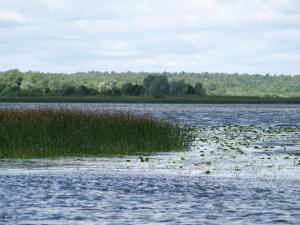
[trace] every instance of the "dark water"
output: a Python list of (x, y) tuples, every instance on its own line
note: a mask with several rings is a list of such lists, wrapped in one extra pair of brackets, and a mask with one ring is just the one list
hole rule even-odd
[[(197, 173), (198, 167), (188, 167), (183, 172), (167, 173), (160, 169), (160, 163), (167, 167), (169, 172), (175, 170), (172, 166), (174, 158), (181, 156), (177, 153), (171, 156), (170, 161), (163, 162), (169, 155), (156, 156), (161, 158), (146, 165), (127, 163), (121, 168), (118, 159), (94, 159), (93, 164), (88, 162), (64, 165), (64, 161), (60, 162), (60, 166), (53, 166), (55, 161), (49, 160), (38, 160), (34, 163), (4, 160), (0, 162), (0, 214), (0, 224), (300, 224), (300, 166), (284, 166), (292, 162), (288, 160), (280, 160), (280, 165), (275, 171), (279, 173), (284, 167), (286, 176), (271, 176), (264, 178), (253, 173), (250, 177), (236, 176), (223, 176), (221, 172), (215, 176)], [(180, 122), (200, 126), (233, 124), (238, 125), (276, 126), (285, 125), (297, 128), (300, 124), (300, 105), (177, 105), (159, 104), (155, 105), (141, 104), (73, 104), (66, 107), (94, 110), (111, 110), (115, 109), (139, 113), (151, 113), (161, 118), (173, 118)], [(2, 104), (0, 107), (40, 107), (46, 105), (28, 104)], [(246, 165), (250, 162), (250, 156), (246, 155), (241, 158)], [(188, 160), (189, 153), (186, 153), (183, 165), (193, 162)], [(220, 158), (216, 166), (221, 171), (223, 158)], [(46, 107), (57, 107), (56, 104), (47, 104)], [(297, 148), (300, 143), (291, 143)], [(238, 161), (231, 165), (240, 165)], [(201, 158), (196, 162), (201, 165)]]

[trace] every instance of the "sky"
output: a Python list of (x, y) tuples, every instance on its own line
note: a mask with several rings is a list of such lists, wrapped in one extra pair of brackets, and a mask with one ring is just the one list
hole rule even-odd
[(191, 72), (212, 72), (278, 74), (300, 74), (300, 0), (140, 0), (0, 0), (0, 71), (16, 68), (25, 71), (63, 72), (68, 73), (93, 70), (102, 71), (165, 71), (178, 72), (182, 71)]

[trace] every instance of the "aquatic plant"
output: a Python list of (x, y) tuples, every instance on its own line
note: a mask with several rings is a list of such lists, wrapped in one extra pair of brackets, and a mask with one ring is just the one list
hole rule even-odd
[(181, 126), (173, 122), (156, 119), (150, 116), (138, 116), (124, 112), (85, 112), (77, 110), (63, 109), (0, 109), (0, 158), (28, 158), (49, 157), (72, 156), (109, 155), (121, 155), (183, 150), (190, 147), (194, 139), (193, 128)]

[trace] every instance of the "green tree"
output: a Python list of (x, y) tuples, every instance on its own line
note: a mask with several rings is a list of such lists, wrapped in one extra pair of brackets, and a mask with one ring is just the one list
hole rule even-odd
[(135, 84), (133, 84), (128, 82), (124, 84), (123, 85), (121, 89), (123, 95), (136, 96), (141, 95), (143, 92), (143, 87), (141, 85)]
[(157, 97), (164, 95), (167, 95), (169, 92), (169, 85), (168, 78), (166, 75), (162, 75), (156, 76), (151, 75), (146, 77), (145, 78), (143, 84), (144, 89), (146, 94), (149, 95)]
[(195, 94), (200, 95), (205, 95), (206, 91), (203, 86), (202, 83), (198, 83), (200, 82), (196, 83), (194, 88), (195, 90)]
[(97, 95), (98, 93), (98, 91), (92, 88), (87, 87), (83, 85), (80, 85), (80, 86), (76, 88), (76, 94), (83, 96), (90, 95)]
[(194, 90), (193, 86), (189, 84), (186, 84), (184, 80), (177, 80), (179, 81), (174, 81), (170, 83), (170, 94), (175, 95), (181, 95), (190, 94), (194, 94), (195, 91)]
[(23, 79), (22, 74), (19, 70), (15, 69), (14, 70), (10, 70), (5, 72), (4, 73), (1, 80), (0, 81), (1, 84), (0, 87), (1, 94), (6, 95), (15, 95), (20, 91), (20, 87)]

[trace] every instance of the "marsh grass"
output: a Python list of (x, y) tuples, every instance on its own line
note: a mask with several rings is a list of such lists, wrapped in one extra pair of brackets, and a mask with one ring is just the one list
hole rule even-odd
[(183, 150), (190, 147), (194, 139), (193, 131), (191, 128), (180, 126), (172, 122), (156, 119), (150, 116), (136, 116), (130, 113), (118, 112), (85, 112), (76, 110), (62, 109), (0, 109), (0, 158), (33, 158), (54, 157), (77, 156), (114, 155), (124, 155)]

